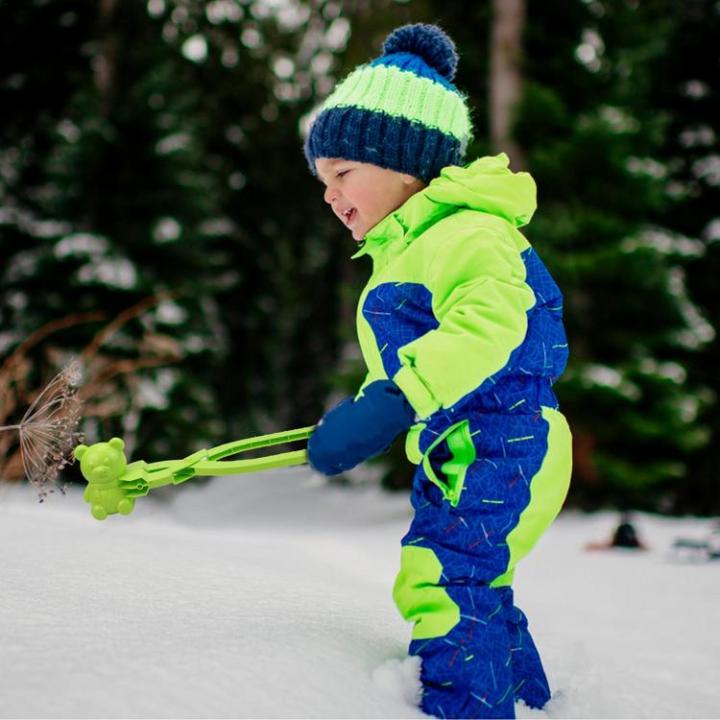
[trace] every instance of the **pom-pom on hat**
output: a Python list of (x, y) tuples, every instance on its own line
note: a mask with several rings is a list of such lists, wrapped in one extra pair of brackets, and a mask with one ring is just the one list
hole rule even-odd
[(472, 128), (465, 98), (452, 83), (457, 68), (458, 58), (454, 43), (442, 29), (435, 25), (411, 24), (396, 29), (385, 39), (382, 56), (368, 63), (360, 66), (341, 82), (322, 105), (309, 130), (304, 149), (312, 174), (317, 175), (315, 160), (320, 157), (339, 158), (370, 163), (414, 176), (426, 182), (439, 175), (444, 166), (462, 164)]

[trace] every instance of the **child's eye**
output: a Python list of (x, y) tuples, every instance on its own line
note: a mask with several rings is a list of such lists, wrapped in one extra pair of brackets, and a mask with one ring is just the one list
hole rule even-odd
[(347, 174), (351, 170), (344, 170), (337, 173), (336, 172), (336, 177), (342, 177)]

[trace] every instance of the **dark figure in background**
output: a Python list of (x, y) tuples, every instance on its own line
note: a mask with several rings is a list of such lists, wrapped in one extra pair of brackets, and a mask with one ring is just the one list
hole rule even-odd
[(647, 546), (639, 538), (635, 527), (631, 521), (630, 513), (622, 512), (618, 526), (617, 525), (610, 540), (606, 542), (594, 542), (588, 543), (584, 548), (588, 550), (602, 550), (614, 548), (626, 548), (631, 549), (646, 550)]
[(629, 513), (624, 513), (621, 517), (620, 522), (614, 532), (611, 543), (612, 547), (635, 548), (644, 549), (643, 543), (639, 540), (635, 527), (630, 521)]

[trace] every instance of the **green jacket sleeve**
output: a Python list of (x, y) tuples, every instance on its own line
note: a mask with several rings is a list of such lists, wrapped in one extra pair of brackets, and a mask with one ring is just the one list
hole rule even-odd
[(432, 296), (432, 307), (439, 324), (437, 328), (398, 349), (401, 366), (393, 378), (421, 418), (425, 418), (441, 408), (448, 408), (506, 365), (511, 353), (524, 341), (527, 329), (527, 312), (535, 302), (534, 293), (525, 281), (525, 267), (510, 235), (466, 222), (453, 228), (453, 235), (441, 241), (429, 267), (427, 284)]

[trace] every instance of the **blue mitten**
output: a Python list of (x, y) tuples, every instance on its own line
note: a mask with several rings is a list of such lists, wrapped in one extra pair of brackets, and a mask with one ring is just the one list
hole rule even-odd
[(345, 399), (327, 413), (319, 422), (308, 443), (308, 459), (313, 468), (327, 475), (333, 475), (350, 469), (385, 450), (399, 434), (410, 427), (415, 422), (415, 412), (395, 383), (389, 380), (378, 380), (365, 387), (362, 396), (356, 400), (351, 397)]

